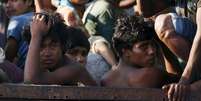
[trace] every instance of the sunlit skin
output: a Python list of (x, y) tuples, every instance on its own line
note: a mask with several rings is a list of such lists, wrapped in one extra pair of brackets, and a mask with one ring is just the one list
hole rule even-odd
[(125, 51), (129, 53), (125, 53), (129, 55), (128, 57), (130, 58), (126, 59), (129, 64), (133, 64), (135, 66), (146, 67), (153, 66), (155, 60), (156, 54), (156, 47), (152, 41), (151, 39), (150, 41), (146, 41), (138, 42), (134, 44), (132, 49), (131, 50), (127, 50)]
[(155, 64), (156, 52), (156, 48), (153, 41), (152, 40), (148, 40), (146, 41), (137, 42), (133, 45), (132, 49), (122, 49), (123, 54), (121, 59), (120, 57), (120, 59), (119, 64), (115, 67), (118, 68), (105, 74), (101, 82), (103, 86), (114, 87), (156, 87), (160, 87), (163, 82), (163, 77), (164, 75), (159, 69), (155, 68)]

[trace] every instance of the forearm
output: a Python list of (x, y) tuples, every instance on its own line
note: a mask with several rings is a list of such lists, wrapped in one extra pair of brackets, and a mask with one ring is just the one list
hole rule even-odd
[(113, 52), (109, 47), (108, 45), (103, 42), (98, 42), (95, 47), (95, 51), (96, 49), (98, 53), (102, 56), (103, 56), (104, 59), (112, 66), (116, 65), (117, 63), (115, 56)]
[(40, 45), (41, 37), (32, 37), (29, 48), (28, 55), (27, 53), (27, 58), (25, 63), (25, 67), (24, 78), (25, 82), (32, 82), (30, 83), (36, 82), (35, 80), (39, 79), (39, 75), (40, 76), (42, 71), (43, 71), (41, 67), (40, 69)]
[(83, 84), (88, 85), (96, 86), (97, 85), (96, 81), (92, 78), (88, 71), (84, 68), (80, 71), (83, 72), (79, 74), (82, 74), (78, 77), (80, 77), (80, 80)]
[(188, 83), (192, 82), (191, 77), (193, 73), (196, 73), (197, 75), (197, 72), (199, 76), (201, 74), (199, 74), (201, 70), (200, 68), (201, 64), (200, 60), (201, 58), (201, 21), (200, 23), (201, 19), (201, 8), (198, 8), (197, 13), (197, 30), (196, 35), (194, 39), (190, 54), (186, 67), (182, 75), (183, 79), (180, 80), (180, 82), (183, 82)]
[(35, 8), (36, 12), (40, 12), (42, 10), (42, 6), (43, 6), (41, 2), (40, 1), (42, 0), (34, 0), (35, 6)]
[(134, 0), (122, 0), (124, 1), (120, 1), (119, 6), (120, 7), (125, 8), (132, 7), (135, 3), (136, 5), (136, 1)]

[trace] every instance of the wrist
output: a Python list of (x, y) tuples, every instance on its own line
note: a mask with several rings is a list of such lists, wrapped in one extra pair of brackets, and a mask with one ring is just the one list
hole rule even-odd
[(35, 40), (40, 41), (42, 39), (42, 35), (40, 34), (32, 34), (31, 39), (31, 40)]
[(189, 78), (185, 77), (182, 76), (179, 81), (179, 84), (183, 84), (186, 85), (190, 84), (190, 82)]

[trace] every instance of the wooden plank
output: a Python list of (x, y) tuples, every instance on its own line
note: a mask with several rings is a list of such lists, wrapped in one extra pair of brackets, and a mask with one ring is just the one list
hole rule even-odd
[(74, 100), (102, 100), (106, 101), (110, 100), (127, 101), (165, 101), (166, 98), (161, 90), (157, 89), (141, 88), (113, 88), (93, 87), (73, 87), (67, 86), (51, 85), (29, 85), (17, 84), (19, 85), (13, 84), (1, 84), (0, 87), (0, 101), (52, 101), (57, 100), (55, 101)]

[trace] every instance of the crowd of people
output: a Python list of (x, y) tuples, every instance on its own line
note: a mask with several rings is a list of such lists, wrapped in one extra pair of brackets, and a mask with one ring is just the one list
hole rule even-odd
[(78, 86), (92, 86), (115, 87), (129, 87), (152, 88), (162, 88), (170, 101), (188, 101), (191, 95), (200, 92), (201, 86), (201, 67), (201, 63), (199, 59), (201, 59), (201, 0), (195, 0), (191, 1), (183, 0), (2, 0), (0, 3), (0, 82), (36, 84), (52, 84)]

